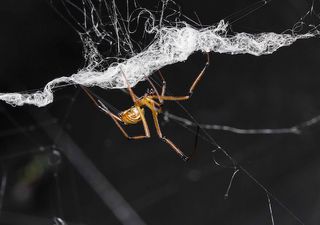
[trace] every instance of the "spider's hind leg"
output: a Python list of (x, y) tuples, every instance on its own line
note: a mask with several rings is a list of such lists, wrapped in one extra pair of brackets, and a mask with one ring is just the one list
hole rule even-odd
[(187, 156), (176, 146), (175, 145), (173, 142), (164, 136), (162, 136), (161, 139), (166, 143), (181, 157), (183, 161), (187, 162), (187, 161), (191, 158)]
[(180, 158), (182, 158), (185, 162), (189, 160), (191, 158), (187, 156), (172, 142), (172, 141), (164, 136), (163, 135), (161, 131), (161, 130), (158, 119), (158, 114), (157, 112), (152, 110), (152, 114), (153, 118), (157, 133), (160, 139), (162, 140), (170, 146)]

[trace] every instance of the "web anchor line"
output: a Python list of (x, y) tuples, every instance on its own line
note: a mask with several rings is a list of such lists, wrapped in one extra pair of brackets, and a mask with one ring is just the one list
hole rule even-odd
[[(238, 170), (242, 172), (247, 175), (250, 179), (262, 189), (265, 193), (270, 199), (270, 197), (276, 202), (290, 215), (301, 225), (305, 225), (305, 223), (297, 216), (281, 201), (273, 194), (258, 180), (245, 168), (232, 157), (228, 152), (228, 151), (221, 147), (215, 140), (206, 130), (201, 127), (201, 123), (200, 125), (195, 118), (180, 102), (176, 102), (179, 106), (193, 121), (192, 123), (196, 124), (196, 126), (200, 128), (202, 132), (205, 136), (200, 135), (198, 136), (212, 145), (215, 146), (215, 150), (212, 151), (213, 153), (217, 151), (221, 152), (232, 162), (234, 170), (233, 175), (230, 182), (226, 193), (228, 193), (228, 190), (231, 188), (232, 182)], [(273, 224), (274, 222), (273, 218), (272, 207), (270, 210), (271, 201), (269, 205), (269, 210), (271, 214), (272, 220)], [(310, 120), (301, 124), (303, 124), (303, 125), (311, 123), (312, 124), (317, 120)], [(185, 124), (177, 121), (174, 122), (176, 122), (182, 126), (188, 128)], [(313, 122), (308, 122), (311, 121)]]
[(209, 124), (198, 124), (191, 121), (183, 117), (178, 116), (168, 112), (169, 111), (165, 111), (164, 114), (164, 120), (169, 123), (170, 119), (183, 124), (186, 126), (191, 127), (195, 127), (200, 126), (201, 129), (208, 130), (215, 130), (228, 132), (245, 135), (253, 135), (262, 134), (266, 135), (279, 134), (295, 134), (297, 135), (302, 133), (305, 128), (318, 124), (320, 121), (320, 115), (318, 115), (310, 119), (298, 124), (291, 127), (285, 128), (280, 128), (272, 129), (268, 128), (258, 129), (243, 129), (225, 125)]

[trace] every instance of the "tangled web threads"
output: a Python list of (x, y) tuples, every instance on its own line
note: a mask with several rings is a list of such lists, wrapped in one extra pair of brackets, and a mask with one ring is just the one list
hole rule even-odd
[[(116, 62), (112, 64), (104, 70), (100, 70), (93, 69), (89, 66), (68, 77), (59, 77), (49, 82), (42, 91), (38, 91), (34, 93), (0, 93), (0, 99), (14, 106), (20, 106), (26, 104), (37, 105), (35, 106), (42, 107), (47, 105), (53, 101), (53, 89), (62, 84), (80, 84), (88, 87), (97, 86), (104, 89), (117, 89), (126, 88), (126, 83), (123, 77), (125, 75), (131, 87), (144, 80), (154, 72), (166, 66), (187, 60), (189, 56), (198, 51), (205, 52), (211, 52), (231, 54), (248, 54), (256, 56), (271, 54), (282, 47), (292, 45), (296, 40), (310, 38), (318, 35), (318, 31), (315, 29), (311, 32), (303, 34), (289, 33), (283, 33), (279, 34), (273, 32), (252, 34), (246, 33), (242, 33), (228, 34), (228, 25), (225, 21), (221, 20), (217, 25), (199, 29), (193, 27), (184, 22), (174, 27), (162, 27), (158, 29), (155, 28), (151, 31), (156, 34), (153, 42), (144, 50), (121, 62)], [(103, 63), (94, 61), (93, 63), (97, 64)], [(92, 60), (96, 60), (93, 54)]]

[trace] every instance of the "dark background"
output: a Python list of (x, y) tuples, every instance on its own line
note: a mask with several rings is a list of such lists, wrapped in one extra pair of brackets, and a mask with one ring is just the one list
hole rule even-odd
[[(13, 107), (0, 103), (0, 144), (2, 185), (6, 177), (6, 185), (1, 200), (0, 224), (54, 224), (54, 218), (59, 217), (71, 224), (121, 224), (87, 182), (65, 153), (60, 141), (59, 149), (53, 150), (52, 145), (56, 142), (45, 133), (61, 126), (66, 133), (57, 132), (57, 140), (67, 133), (80, 148), (82, 152), (129, 203), (147, 224), (222, 224), (272, 224), (269, 211), (266, 192), (242, 171), (236, 175), (227, 201), (224, 197), (233, 169), (215, 166), (212, 157), (213, 145), (200, 141), (195, 159), (185, 164), (169, 148), (157, 138), (152, 128), (152, 139), (140, 141), (129, 141), (124, 138), (110, 119), (94, 108), (88, 99), (77, 87), (72, 86), (55, 91), (55, 102), (43, 109), (32, 106)], [(258, 57), (242, 55), (211, 54), (212, 62), (207, 74), (190, 101), (182, 103), (200, 123), (221, 124), (244, 128), (279, 128), (292, 126), (320, 114), (319, 89), (319, 38), (299, 41), (290, 47), (283, 48), (271, 55)], [(1, 92), (13, 92), (40, 88), (53, 78), (70, 75), (83, 67), (82, 46), (77, 33), (58, 16), (45, 0), (7, 0), (1, 2), (0, 11), (0, 88)], [(306, 224), (320, 224), (320, 182), (319, 125), (314, 125), (303, 130), (302, 134), (254, 135), (242, 135), (216, 131), (210, 133), (232, 156), (298, 217)], [(233, 24), (234, 31), (259, 32), (268, 31), (281, 32), (293, 26), (310, 8), (307, 1), (301, 0), (274, 1)], [(178, 1), (186, 15), (193, 16), (193, 11), (197, 12), (203, 24), (212, 24), (243, 8), (255, 1), (198, 1)], [(205, 62), (205, 58), (198, 52), (185, 62), (163, 68), (170, 92), (179, 95), (184, 94), (190, 84)], [(186, 152), (191, 152), (195, 139), (194, 134), (172, 121), (162, 124), (164, 133)], [(120, 110), (126, 109), (131, 104), (128, 96), (117, 90), (104, 91), (92, 89), (101, 97)], [(271, 198), (275, 224), (300, 224), (275, 199)], [(166, 110), (174, 114), (188, 117), (175, 103), (166, 104)], [(216, 154), (217, 159), (224, 164), (231, 164), (222, 154)], [(145, 84), (139, 84), (136, 89), (139, 94), (144, 94)], [(153, 6), (152, 0), (145, 4), (141, 1), (142, 5)]]

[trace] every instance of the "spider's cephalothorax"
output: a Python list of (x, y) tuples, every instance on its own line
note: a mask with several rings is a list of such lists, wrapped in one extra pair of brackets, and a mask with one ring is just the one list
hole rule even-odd
[[(193, 91), (200, 80), (209, 64), (209, 54), (207, 54), (207, 62), (206, 64), (192, 84), (187, 95), (183, 96), (169, 96), (165, 95), (166, 89), (166, 83), (160, 71), (159, 72), (161, 80), (162, 78), (163, 84), (162, 89), (160, 95), (159, 93), (151, 81), (147, 77), (147, 79), (152, 87), (152, 89), (148, 90), (145, 95), (139, 98), (135, 95), (126, 78), (125, 74), (122, 75), (128, 87), (129, 93), (134, 104), (131, 108), (123, 111), (117, 115), (113, 113), (100, 101), (95, 99), (88, 89), (84, 87), (82, 87), (86, 94), (88, 95), (95, 105), (112, 118), (115, 123), (125, 137), (129, 139), (142, 139), (150, 137), (150, 133), (148, 125), (146, 121), (144, 108), (147, 108), (151, 111), (155, 126), (158, 136), (174, 150), (183, 160), (187, 161), (190, 158), (184, 154), (171, 140), (167, 138), (162, 134), (158, 120), (158, 115), (161, 111), (161, 106), (164, 101), (178, 101), (185, 100), (189, 99), (193, 92)], [(136, 124), (142, 122), (144, 130), (144, 135), (133, 136), (129, 136), (122, 126), (120, 122), (121, 122), (125, 125)]]

